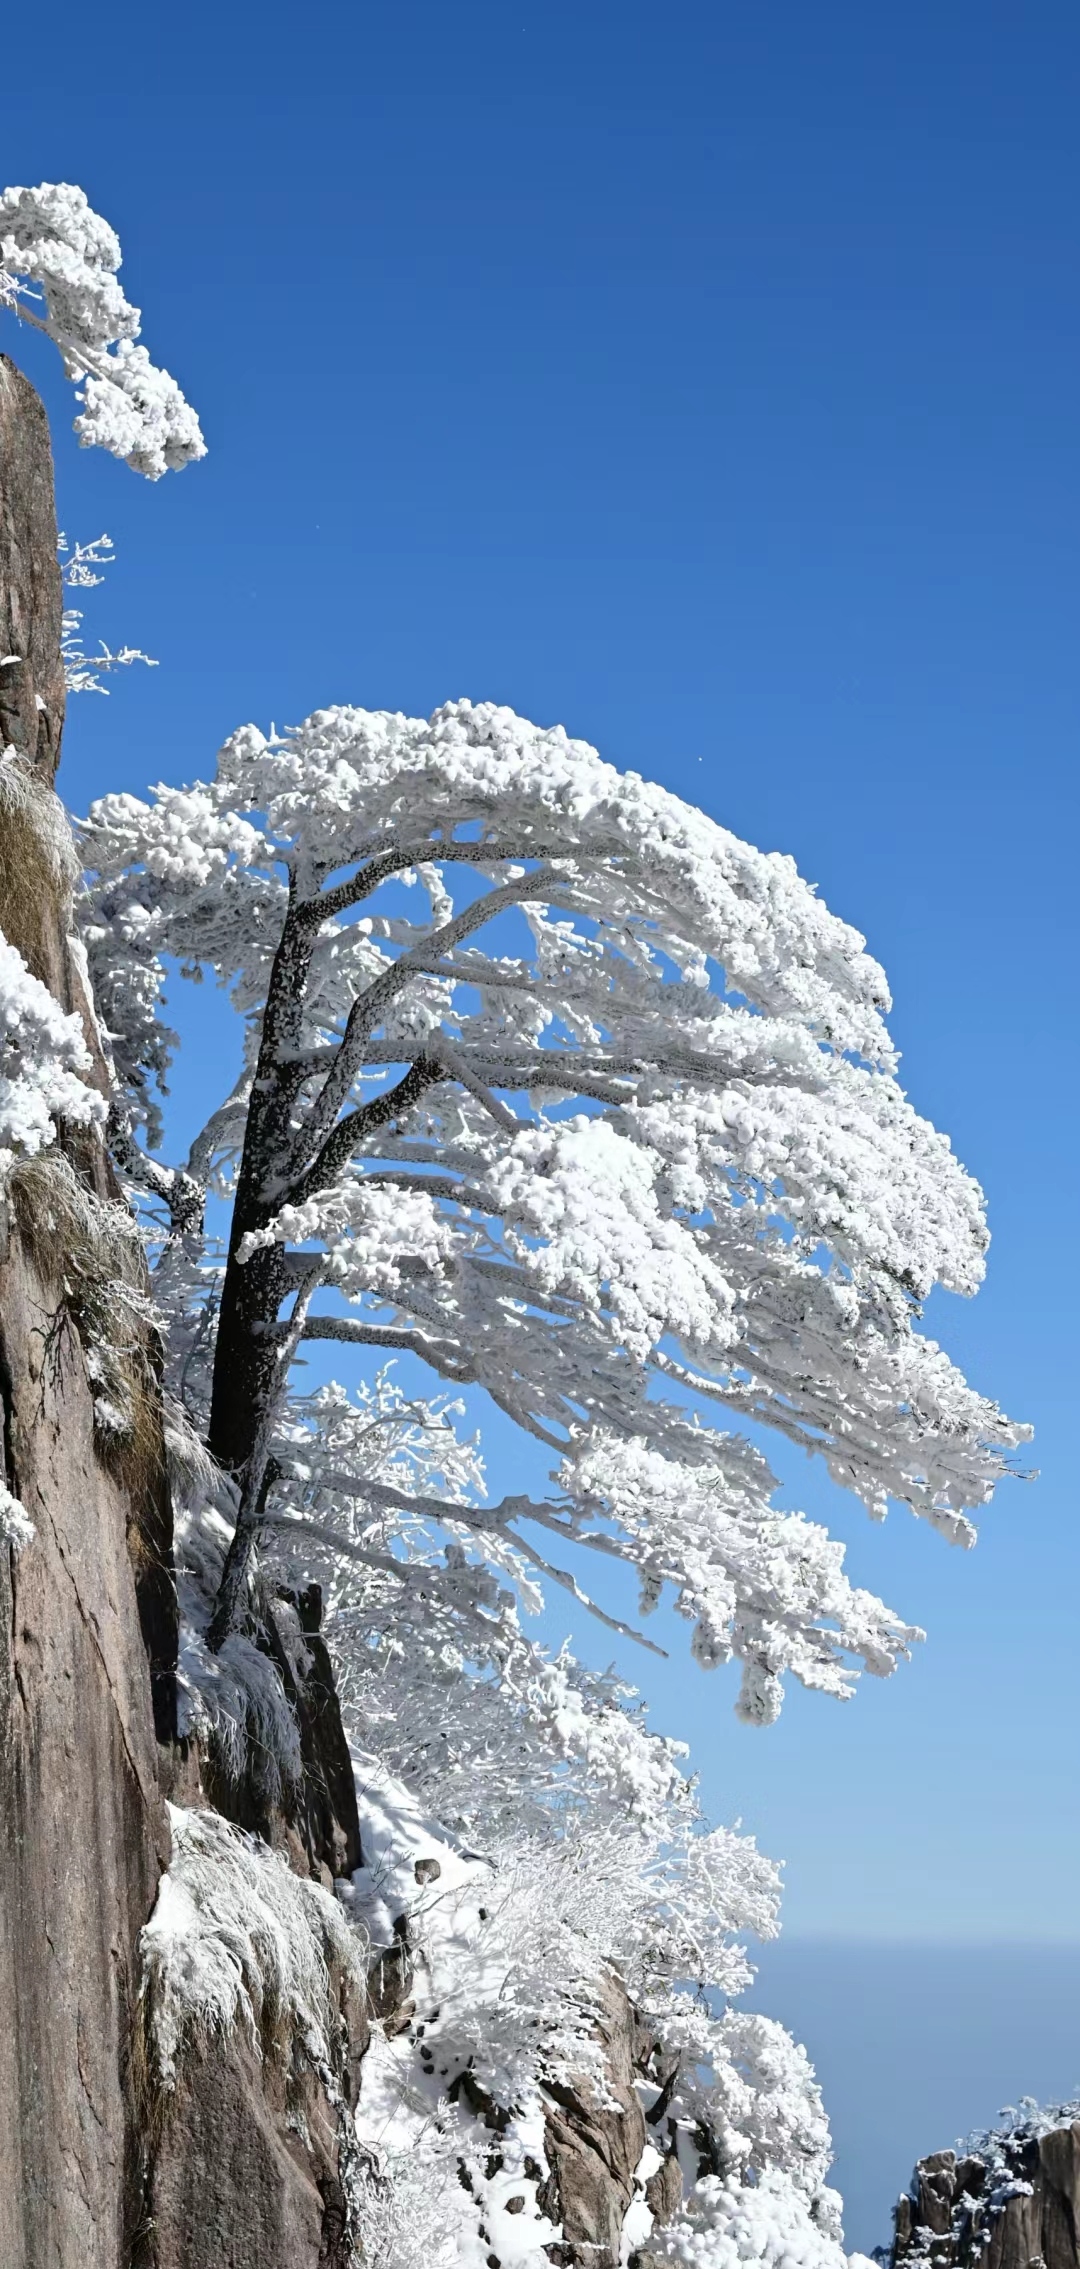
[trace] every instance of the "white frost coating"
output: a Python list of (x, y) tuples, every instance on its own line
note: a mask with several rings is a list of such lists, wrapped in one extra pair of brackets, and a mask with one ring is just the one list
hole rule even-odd
[(0, 1540), (11, 1548), (16, 1557), (32, 1542), (36, 1534), (35, 1526), (20, 1501), (12, 1495), (4, 1483), (0, 1481)]
[[(153, 480), (206, 454), (198, 419), (169, 373), (155, 366), (138, 340), (141, 313), (127, 301), (117, 278), (122, 253), (115, 232), (91, 208), (82, 189), (70, 184), (45, 184), (32, 188), (9, 188), (0, 195), (0, 303), (46, 332), (59, 347), (67, 375), (82, 386), (83, 409), (74, 426), (82, 446), (101, 445)], [(45, 316), (35, 315), (25, 303), (28, 296), (44, 300)]]
[(350, 1975), (362, 1991), (364, 1974), (360, 1943), (336, 1900), (318, 1886), (293, 1874), (284, 1860), (210, 1811), (191, 1812), (169, 1805), (173, 1852), (150, 1919), (141, 1934), (142, 1988), (158, 2079), (173, 2086), (185, 2045), (202, 2032), (223, 2036), (241, 2026), (257, 2051), (282, 2034), (299, 2042), (311, 2065), (322, 2074), (332, 2069), (337, 2010), (334, 1976)]
[(30, 972), (21, 953), (0, 934), (0, 1185), (19, 1157), (35, 1157), (55, 1142), (57, 1116), (85, 1125), (103, 1124), (106, 1106), (102, 1098), (89, 1087), (84, 1076), (91, 1066), (79, 1017), (63, 1012), (45, 985)]

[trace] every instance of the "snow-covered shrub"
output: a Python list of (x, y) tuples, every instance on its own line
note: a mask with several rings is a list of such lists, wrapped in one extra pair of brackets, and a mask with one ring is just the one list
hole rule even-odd
[(64, 1013), (44, 984), (29, 970), (21, 953), (0, 932), (0, 1187), (9, 1184), (19, 1161), (35, 1160), (54, 1145), (59, 1117), (86, 1127), (104, 1124), (105, 1102), (87, 1083), (90, 1059), (79, 1017)]
[[(469, 2209), (462, 2181), (464, 2138), (449, 2106), (446, 2118), (442, 2124), (423, 2114), (407, 2128), (407, 2140), (392, 2130), (390, 2139), (361, 2144), (354, 2176), (354, 2215), (362, 2238), (364, 2269), (461, 2269), (474, 2257), (478, 2267), (486, 2260), (488, 2240), (480, 2240), (475, 2225), (471, 2233), (462, 2227)], [(536, 2245), (537, 2221), (531, 2216), (526, 2230), (530, 2245)], [(510, 2264), (520, 2260), (520, 2254), (511, 2251), (500, 2257)], [(546, 2263), (547, 2255), (533, 2258)]]
[(706, 2176), (695, 2185), (678, 2220), (671, 2226), (651, 2233), (645, 2258), (652, 2264), (677, 2263), (693, 2269), (805, 2269), (846, 2269), (834, 2193), (826, 2192), (820, 2200), (811, 2201), (785, 2171), (770, 2169), (752, 2178)]

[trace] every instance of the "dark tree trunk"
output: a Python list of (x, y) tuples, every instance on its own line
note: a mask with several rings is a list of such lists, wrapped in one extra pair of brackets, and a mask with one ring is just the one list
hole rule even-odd
[(258, 1440), (261, 1422), (275, 1391), (279, 1373), (279, 1355), (275, 1339), (268, 1327), (273, 1325), (289, 1285), (279, 1247), (259, 1252), (241, 1267), (235, 1254), (245, 1227), (242, 1215), (235, 1224), (218, 1321), (208, 1447), (220, 1466), (242, 1482)]
[(216, 1342), (209, 1437), (210, 1454), (241, 1482), (247, 1474), (269, 1403), (276, 1392), (279, 1373), (278, 1351), (267, 1327), (274, 1324), (288, 1288), (287, 1272), (279, 1247), (259, 1252), (243, 1265), (237, 1256), (245, 1236), (266, 1226), (276, 1210), (264, 1187), (271, 1167), (283, 1165), (290, 1144), (292, 1111), (303, 1077), (287, 1061), (298, 1052), (305, 990), (317, 931), (290, 902), (271, 973), (256, 1072), (245, 1129)]

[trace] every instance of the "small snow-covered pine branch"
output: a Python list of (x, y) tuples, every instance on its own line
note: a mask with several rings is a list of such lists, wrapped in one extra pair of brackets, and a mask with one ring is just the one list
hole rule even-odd
[(197, 418), (170, 374), (154, 365), (139, 340), (141, 312), (128, 302), (116, 277), (122, 258), (116, 234), (90, 206), (81, 187), (44, 183), (34, 188), (11, 187), (0, 194), (0, 304), (54, 340), (60, 350), (67, 376), (77, 384), (82, 409), (74, 424), (81, 446), (101, 445), (151, 480), (170, 469), (180, 469), (207, 453)]

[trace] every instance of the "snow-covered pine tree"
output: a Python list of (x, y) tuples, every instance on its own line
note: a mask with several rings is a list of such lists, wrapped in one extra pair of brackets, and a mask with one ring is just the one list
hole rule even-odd
[[(143, 1941), (149, 2046), (166, 2089), (192, 2030), (257, 2029), (269, 2000), (330, 2086), (336, 1974), (358, 1967), (362, 1946), (410, 1971), (411, 2012), (376, 2030), (364, 2059), (351, 2174), (356, 2230), (371, 2269), (615, 2260), (840, 2265), (827, 2126), (807, 2058), (779, 2026), (734, 2006), (751, 1975), (740, 1938), (775, 1930), (777, 1875), (748, 1838), (704, 1826), (679, 1745), (649, 1734), (626, 1686), (532, 1643), (521, 1618), (554, 1582), (577, 1594), (585, 1552), (632, 1568), (646, 1613), (670, 1585), (702, 1665), (741, 1662), (741, 1714), (762, 1723), (778, 1710), (785, 1673), (842, 1696), (860, 1665), (887, 1674), (917, 1634), (843, 1576), (841, 1548), (818, 1526), (776, 1508), (765, 1456), (736, 1426), (772, 1427), (816, 1455), (879, 1516), (894, 1497), (960, 1542), (1022, 1436), (918, 1333), (919, 1303), (935, 1282), (973, 1291), (986, 1245), (980, 1193), (897, 1087), (882, 973), (781, 857), (763, 857), (672, 797), (502, 710), (455, 703), (425, 722), (349, 710), (321, 712), (284, 739), (237, 733), (207, 787), (103, 800), (86, 825), (84, 933), (116, 1066), (113, 1156), (153, 1214), (154, 1292), (166, 1343), (186, 1707), (225, 1776), (262, 1778), (270, 1801), (301, 1773), (296, 1724), (276, 1660), (307, 1645), (291, 1601), (318, 1579), (356, 1762), (365, 1866), (330, 1900), (209, 1813), (174, 1814), (172, 1865)], [(170, 377), (150, 364), (116, 277), (120, 246), (77, 188), (45, 185), (0, 196), (0, 301), (55, 339), (84, 405), (75, 429), (153, 478), (204, 453), (197, 422)], [(58, 1120), (101, 1119), (80, 1030), (1, 940), (0, 1178), (51, 1160)], [(159, 1013), (169, 967), (224, 985), (244, 1020), (244, 1069), (181, 1162), (163, 1163), (156, 1098), (174, 1043)], [(554, 1464), (551, 1492), (487, 1502), (479, 1447), (461, 1434), (462, 1396), (486, 1394)], [(555, 2107), (568, 2092), (612, 2146), (591, 2235), (566, 2223)], [(304, 1392), (294, 1366), (317, 1339), (357, 1350), (359, 1379)], [(102, 1436), (129, 1426), (122, 1371), (103, 1363), (91, 1333), (87, 1359)], [(71, 612), (63, 652), (72, 691), (131, 654), (85, 660)], [(400, 1350), (428, 1366), (432, 1390), (408, 1397), (386, 1364)], [(6, 752), (0, 790), (11, 813), (32, 793), (22, 757)], [(24, 1548), (32, 1525), (7, 1494), (0, 1534)], [(76, 551), (68, 581), (94, 582), (101, 546)], [(58, 1160), (69, 1208), (80, 1186)]]
[[(388, 2005), (366, 2051), (347, 2150), (354, 2233), (369, 2269), (619, 2261), (841, 2269), (827, 2125), (807, 2057), (774, 2022), (734, 2006), (752, 1975), (740, 1939), (775, 1930), (777, 1875), (747, 1837), (705, 1827), (679, 1745), (649, 1733), (627, 1687), (530, 1641), (522, 1617), (555, 1582), (581, 1598), (586, 1553), (634, 1570), (646, 1614), (670, 1586), (701, 1664), (741, 1663), (740, 1712), (759, 1724), (777, 1713), (784, 1675), (844, 1696), (860, 1665), (886, 1675), (918, 1634), (844, 1577), (841, 1547), (801, 1515), (778, 1511), (764, 1454), (740, 1427), (773, 1428), (813, 1454), (878, 1517), (895, 1498), (961, 1543), (1024, 1432), (977, 1395), (917, 1326), (931, 1286), (975, 1289), (986, 1244), (980, 1193), (897, 1086), (882, 972), (794, 871), (556, 731), (462, 701), (425, 722), (343, 708), (319, 713), (284, 738), (235, 734), (210, 786), (102, 801), (85, 828), (84, 936), (116, 1067), (112, 1152), (151, 1221), (177, 1523), (183, 1705), (223, 1774), (278, 1799), (303, 1770), (283, 1661), (302, 1678), (309, 1634), (296, 1607), (318, 1580), (357, 1771), (364, 1865), (330, 1897), (208, 1810), (173, 1813), (172, 1859), (142, 1946), (146, 2054), (167, 2093), (194, 2037), (260, 2036), (268, 2008), (344, 2119), (334, 2048), (347, 1976)], [(78, 1297), (99, 1441), (133, 1424), (121, 1342), (148, 1321), (123, 1209), (95, 1202), (56, 1143), (58, 1127), (101, 1123), (84, 1031), (0, 936), (0, 1178), (97, 1288)], [(195, 413), (140, 346), (114, 234), (76, 187), (47, 184), (0, 194), (0, 303), (54, 339), (82, 403), (75, 429), (153, 479), (205, 453)], [(244, 1021), (244, 1069), (180, 1162), (162, 1162), (156, 1096), (175, 1044), (160, 1015), (167, 969), (223, 984)], [(553, 1464), (551, 1491), (487, 1502), (482, 1457), (458, 1422), (484, 1393)], [(66, 905), (71, 851), (21, 745), (0, 753), (0, 809), (9, 837), (30, 834)], [(571, 2228), (556, 2110), (602, 2138), (600, 2183)], [(358, 1379), (304, 1392), (295, 1365), (313, 1340), (356, 1351)], [(61, 625), (68, 690), (90, 690), (132, 651), (86, 658), (73, 607)], [(35, 1541), (24, 1507), (0, 1487), (0, 1539), (18, 1553)], [(409, 1397), (391, 1371), (398, 1350), (428, 1367), (432, 1388)], [(68, 557), (69, 586), (96, 582), (104, 538)]]
[[(334, 708), (280, 738), (244, 728), (224, 746), (212, 783), (101, 800), (85, 825), (85, 945), (115, 1060), (114, 1158), (152, 1213), (180, 1462), (183, 1661), (189, 1708), (227, 1764), (255, 1751), (270, 1775), (295, 1772), (294, 1736), (258, 1627), (267, 1596), (319, 1579), (359, 1774), (365, 1869), (342, 1893), (378, 1948), (412, 1947), (414, 2018), (369, 2049), (358, 2117), (367, 2251), (388, 2264), (561, 2259), (545, 2103), (570, 2074), (603, 2090), (604, 1979), (613, 1965), (646, 2030), (638, 2090), (650, 2127), (618, 2246), (674, 2259), (840, 2261), (825, 2123), (808, 2064), (780, 2028), (731, 2006), (749, 1976), (737, 1934), (774, 1928), (775, 1877), (747, 1839), (703, 1828), (677, 1746), (648, 1735), (624, 1688), (530, 1642), (521, 1616), (554, 1581), (613, 1620), (580, 1580), (586, 1553), (634, 1569), (646, 1614), (670, 1586), (702, 1665), (741, 1664), (740, 1712), (758, 1724), (777, 1714), (784, 1676), (845, 1696), (860, 1666), (887, 1675), (918, 1634), (843, 1575), (843, 1550), (818, 1524), (777, 1508), (766, 1457), (741, 1427), (772, 1428), (812, 1453), (879, 1518), (892, 1497), (961, 1543), (1022, 1436), (919, 1331), (919, 1304), (935, 1283), (974, 1291), (987, 1245), (980, 1192), (897, 1085), (883, 973), (782, 856), (760, 854), (672, 796), (502, 709), (456, 702), (426, 721)], [(157, 1100), (175, 1045), (162, 1014), (167, 973), (177, 968), (223, 985), (244, 1022), (243, 1070), (181, 1160), (162, 1162)], [(481, 1392), (522, 1429), (553, 1487), (486, 1501), (480, 1457), (455, 1422)], [(354, 1354), (355, 1384), (304, 1391), (296, 1365), (314, 1341)], [(664, 2162), (679, 2164), (688, 2201), (663, 2238), (652, 2227)], [(384, 1367), (401, 1350), (428, 1367), (432, 1391), (410, 1400)]]
[[(313, 1341), (418, 1355), (440, 1381), (480, 1389), (556, 1461), (553, 1494), (484, 1505), (424, 1498), (425, 1517), (450, 1516), (476, 1565), (526, 1565), (571, 1584), (558, 1552), (571, 1544), (634, 1566), (647, 1610), (670, 1583), (702, 1665), (741, 1659), (743, 1715), (762, 1722), (777, 1712), (784, 1673), (843, 1695), (858, 1664), (888, 1674), (914, 1633), (843, 1575), (841, 1549), (815, 1524), (775, 1509), (766, 1460), (730, 1420), (773, 1428), (812, 1453), (879, 1518), (892, 1497), (960, 1543), (1022, 1436), (918, 1330), (919, 1304), (936, 1283), (969, 1293), (980, 1283), (987, 1240), (981, 1192), (897, 1085), (883, 972), (781, 855), (761, 855), (670, 794), (605, 765), (591, 748), (491, 706), (458, 702), (421, 721), (339, 707), (278, 740), (244, 727), (223, 748), (212, 784), (98, 802), (82, 835), (92, 883), (84, 921), (97, 999), (116, 1051), (118, 1158), (173, 1208), (166, 1274), (206, 1374), (208, 1449), (240, 1489), (240, 1516), (217, 1607), (216, 1640), (234, 1625), (251, 1541), (297, 1497), (281, 1423), (294, 1357)], [(245, 1020), (245, 1069), (178, 1167), (161, 1166), (135, 1145), (138, 1128), (159, 1133), (154, 1096), (173, 1046), (158, 1009), (168, 962), (216, 976)], [(207, 1191), (230, 1200), (226, 1263), (212, 1284), (198, 1238)], [(358, 1489), (367, 1504), (390, 1502), (368, 1478)], [(332, 1485), (349, 1496), (347, 1455)]]

